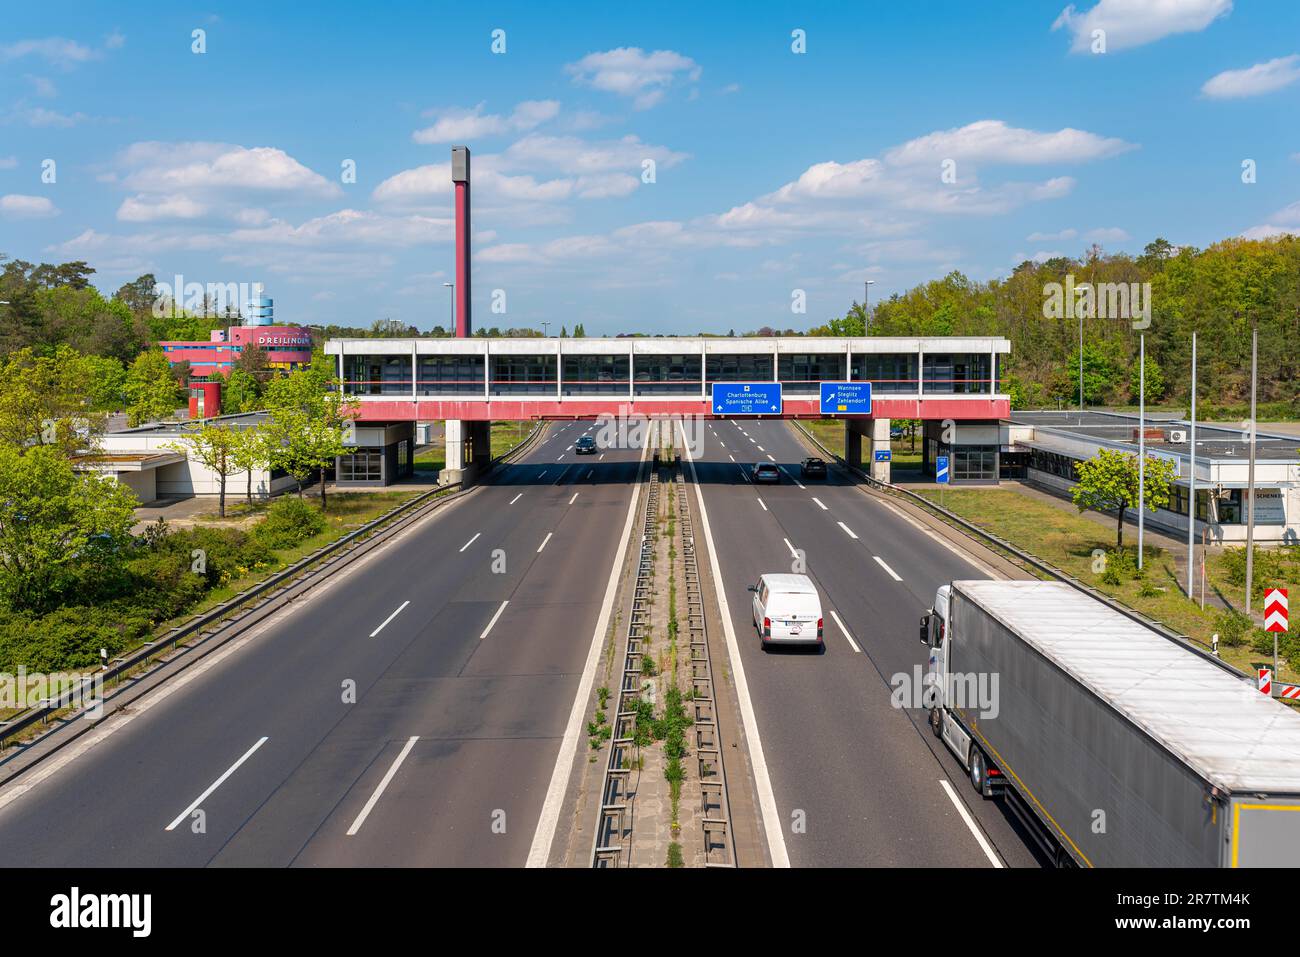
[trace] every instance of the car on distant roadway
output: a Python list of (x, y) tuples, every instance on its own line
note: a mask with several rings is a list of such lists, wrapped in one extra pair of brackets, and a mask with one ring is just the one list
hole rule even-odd
[(797, 644), (823, 646), (823, 615), (818, 593), (810, 578), (802, 574), (763, 574), (757, 583), (749, 589), (753, 594), (752, 618), (764, 650), (778, 644)]
[(818, 478), (825, 479), (827, 476), (827, 464), (823, 459), (816, 457), (808, 457), (803, 460), (801, 464), (801, 473), (803, 478)]
[(575, 452), (578, 454), (595, 454), (597, 451), (597, 445), (593, 436), (585, 435), (579, 438), (575, 444)]
[(752, 480), (756, 483), (771, 483), (780, 484), (781, 480), (781, 475), (780, 471), (776, 465), (771, 463), (756, 463), (753, 467), (751, 473)]
[(891, 440), (895, 440), (902, 439), (905, 434), (903, 428), (899, 426), (893, 426), (890, 430), (890, 436)]

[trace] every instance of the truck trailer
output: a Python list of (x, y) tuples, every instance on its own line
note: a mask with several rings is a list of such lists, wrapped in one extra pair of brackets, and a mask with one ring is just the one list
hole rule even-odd
[(939, 587), (931, 612), (921, 619), (921, 641), (930, 648), (924, 700), (932, 729), (964, 764), (973, 787), (986, 799), (1006, 798), (1059, 867), (1194, 867), (1293, 866), (1300, 857), (1300, 716), (1236, 672), (1063, 582), (970, 580)]

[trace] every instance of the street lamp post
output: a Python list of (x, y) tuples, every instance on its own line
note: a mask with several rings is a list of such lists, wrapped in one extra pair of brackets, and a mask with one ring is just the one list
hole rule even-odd
[[(1194, 563), (1194, 532), (1196, 517), (1196, 400), (1197, 358), (1197, 335), (1193, 330), (1191, 348), (1191, 396), (1189, 460), (1188, 547), (1186, 580), (1187, 584), (1187, 597), (1194, 601), (1193, 573)], [(1209, 516), (1207, 511), (1207, 526)]]
[(443, 286), (447, 288), (451, 291), (450, 296), (450, 331), (453, 337), (456, 335), (456, 327), (454, 282), (444, 282)]
[[(1139, 435), (1139, 467), (1137, 541), (1138, 548), (1137, 565), (1139, 572), (1143, 570), (1143, 542), (1145, 499), (1144, 495), (1145, 475), (1145, 339), (1144, 332), (1140, 339)], [(1082, 368), (1082, 352), (1080, 358)]]
[(543, 321), (540, 323), (543, 327), (543, 333), (544, 337), (548, 337), (548, 328), (550, 324), (550, 321)]
[(870, 285), (875, 284), (874, 280), (868, 279), (864, 281), (864, 334), (869, 330), (869, 289)]

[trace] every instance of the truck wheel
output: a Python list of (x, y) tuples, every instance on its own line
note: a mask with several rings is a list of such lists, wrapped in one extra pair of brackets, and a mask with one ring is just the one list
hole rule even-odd
[(935, 707), (930, 710), (929, 715), (929, 724), (933, 733), (936, 738), (941, 738), (942, 734), (942, 716), (939, 708)]
[(971, 783), (974, 789), (984, 797), (987, 797), (986, 788), (987, 773), (985, 757), (977, 745), (972, 744), (969, 765), (969, 774)]

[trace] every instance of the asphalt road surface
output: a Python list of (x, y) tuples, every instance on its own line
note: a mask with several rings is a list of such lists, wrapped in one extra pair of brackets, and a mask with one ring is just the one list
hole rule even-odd
[[(696, 463), (728, 601), (791, 866), (993, 866), (1042, 866), (1016, 819), (999, 805), (976, 795), (958, 762), (930, 732), (922, 709), (898, 709), (890, 702), (900, 674), (912, 685), (927, 656), (918, 638), (918, 619), (930, 609), (937, 586), (955, 579), (989, 577), (988, 572), (916, 526), (896, 510), (865, 494), (834, 469), (826, 480), (802, 481), (798, 464), (808, 453), (785, 422), (748, 420), (705, 423)], [(825, 650), (819, 654), (789, 648), (763, 652), (753, 623), (750, 587), (765, 573), (791, 572), (798, 552), (822, 594)], [(782, 484), (753, 486), (744, 476), (755, 463), (771, 461), (784, 468)]]
[[(488, 486), (439, 512), (319, 590), (265, 631), (154, 704), (109, 724), (113, 733), (30, 788), (0, 798), (0, 866), (409, 865), (523, 865), (530, 846), (591, 641), (634, 483), (640, 449), (602, 450), (600, 455), (575, 456), (571, 444), (592, 422), (553, 426), (550, 438), (517, 463), (497, 470)], [(347, 683), (355, 683), (355, 703), (344, 703)], [(493, 557), (504, 557), (505, 572), (493, 572)]]

